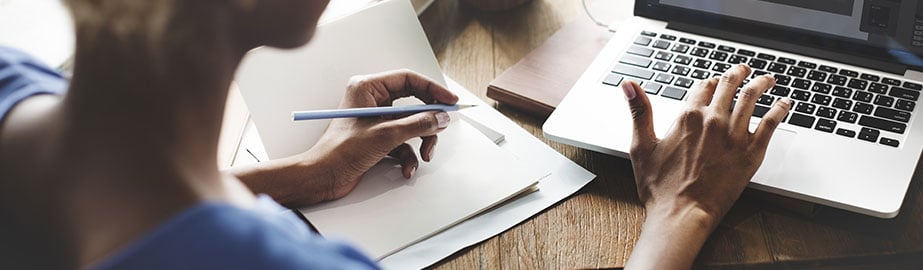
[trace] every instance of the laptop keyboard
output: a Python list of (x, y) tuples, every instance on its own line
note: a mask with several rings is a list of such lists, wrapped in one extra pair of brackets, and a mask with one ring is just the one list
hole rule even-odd
[(776, 100), (787, 96), (793, 100), (792, 110), (783, 122), (799, 127), (892, 147), (899, 147), (908, 126), (923, 86), (919, 83), (854, 71), (847, 68), (825, 65), (759, 52), (672, 35), (643, 31), (614, 66), (611, 71), (603, 80), (603, 84), (615, 86), (628, 79), (640, 81), (645, 92), (666, 99), (685, 100), (690, 89), (697, 81), (719, 76), (736, 64), (747, 63), (754, 72), (744, 83), (757, 76), (771, 73), (777, 80), (777, 84), (758, 99), (753, 116), (758, 117), (765, 115)]

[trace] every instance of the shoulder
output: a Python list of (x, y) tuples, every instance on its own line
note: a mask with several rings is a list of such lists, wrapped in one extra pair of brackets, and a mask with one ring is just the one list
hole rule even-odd
[(181, 213), (145, 237), (106, 261), (98, 268), (111, 269), (365, 269), (376, 268), (375, 263), (353, 248), (344, 244), (326, 240), (309, 232), (304, 225), (299, 232), (286, 225), (282, 217), (260, 212), (242, 209), (224, 204), (215, 204), (205, 203)]

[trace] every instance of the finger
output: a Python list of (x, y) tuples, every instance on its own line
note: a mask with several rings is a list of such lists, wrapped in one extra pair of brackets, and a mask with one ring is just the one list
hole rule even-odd
[(367, 77), (364, 79), (373, 82), (379, 82), (383, 87), (382, 92), (375, 95), (376, 102), (379, 106), (388, 105), (394, 100), (400, 98), (413, 96), (427, 103), (455, 104), (459, 100), (456, 95), (438, 83), (420, 74), (410, 70), (403, 69), (374, 74)]
[(449, 114), (442, 111), (428, 111), (414, 114), (403, 118), (387, 121), (380, 124), (381, 126), (391, 138), (391, 143), (395, 144), (404, 142), (415, 137), (419, 137), (432, 136), (445, 129), (451, 121)]
[(775, 85), (775, 78), (770, 75), (763, 75), (755, 78), (742, 88), (738, 97), (735, 107), (731, 114), (730, 123), (734, 132), (742, 134), (748, 132), (750, 120), (754, 110), (756, 102), (764, 92)]
[(689, 106), (694, 107), (701, 107), (708, 106), (712, 99), (715, 93), (715, 90), (719, 80), (717, 77), (706, 80), (700, 81), (697, 86), (698, 91), (690, 97), (689, 102)]
[(438, 136), (433, 135), (431, 136), (425, 136), (421, 137), (422, 141), (420, 148), (420, 152), (423, 160), (427, 162), (431, 161), (433, 156), (435, 147), (438, 140)]
[(718, 85), (717, 85), (715, 94), (710, 106), (717, 112), (721, 114), (729, 114), (731, 103), (739, 87), (743, 81), (749, 74), (751, 70), (746, 64), (739, 64), (724, 73), (720, 78)]
[(418, 167), (419, 163), (416, 155), (413, 151), (412, 147), (408, 143), (403, 143), (389, 153), (389, 156), (393, 157), (399, 160), (402, 168), (402, 173), (405, 178), (411, 178), (415, 172)]
[(786, 97), (777, 100), (771, 109), (763, 117), (754, 134), (754, 139), (760, 149), (765, 149), (768, 145), (773, 134), (778, 125), (781, 123), (792, 108), (792, 100)]
[(631, 152), (639, 151), (643, 151), (653, 144), (656, 140), (656, 136), (653, 127), (652, 110), (650, 102), (645, 92), (641, 90), (640, 86), (635, 81), (627, 81), (621, 85), (625, 97), (628, 102), (633, 121), (633, 140)]

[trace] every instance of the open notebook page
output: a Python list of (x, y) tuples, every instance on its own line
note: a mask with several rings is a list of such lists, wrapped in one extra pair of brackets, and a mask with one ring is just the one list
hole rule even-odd
[[(322, 235), (348, 240), (372, 256), (379, 259), (450, 227), (533, 187), (548, 171), (531, 168), (507, 151), (497, 146), (484, 135), (457, 115), (453, 115), (454, 120), (446, 130), (439, 134), (439, 139), (432, 162), (426, 163), (422, 162), (412, 178), (406, 180), (402, 175), (398, 163), (394, 160), (385, 160), (374, 167), (365, 175), (354, 191), (341, 199), (300, 210)], [(419, 149), (419, 139), (411, 143), (414, 148)]]

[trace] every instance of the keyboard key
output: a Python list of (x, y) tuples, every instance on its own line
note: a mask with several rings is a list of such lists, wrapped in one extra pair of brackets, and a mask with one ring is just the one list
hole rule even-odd
[(634, 44), (640, 45), (642, 46), (646, 46), (650, 44), (652, 40), (651, 38), (643, 36), (639, 36), (634, 42)]
[(894, 102), (894, 98), (889, 97), (880, 95), (876, 97), (874, 103), (876, 105), (890, 107), (892, 106)]
[(678, 66), (678, 65), (674, 67), (671, 73), (678, 75), (686, 76), (687, 75), (691, 72), (692, 69), (688, 67), (682, 66)]
[(681, 64), (686, 65), (690, 64), (692, 60), (692, 57), (687, 56), (683, 55), (679, 55), (675, 57), (674, 62), (677, 63)]
[(654, 80), (657, 82), (661, 83), (668, 84), (672, 83), (674, 76), (669, 74), (663, 73), (659, 74), (658, 74)]
[(853, 100), (865, 102), (871, 102), (873, 98), (873, 94), (872, 94), (868, 92), (860, 91), (856, 91), (853, 97)]
[(848, 87), (860, 90), (865, 90), (868, 85), (868, 82), (864, 80), (858, 79), (851, 79), (850, 81), (849, 79)]
[(603, 81), (602, 83), (608, 85), (614, 86), (618, 86), (621, 82), (623, 79), (623, 77), (619, 75), (610, 73), (606, 77)]
[(774, 63), (770, 63), (768, 68), (766, 69), (769, 71), (775, 73), (783, 73), (787, 70), (788, 66), (784, 64), (778, 63), (772, 62)]
[(696, 79), (700, 79), (700, 80), (709, 78), (710, 74), (709, 72), (702, 70), (696, 69), (698, 70), (694, 70), (690, 76)]
[(710, 68), (712, 61), (707, 60), (703, 59), (697, 59), (693, 62), (692, 66), (693, 66), (697, 68), (706, 69)]
[(888, 131), (900, 134), (903, 134), (906, 128), (906, 124), (900, 123), (894, 121), (868, 116), (863, 115), (858, 122), (860, 125), (882, 130)]
[(825, 72), (831, 73), (835, 73), (839, 70), (837, 68), (830, 66), (824, 65), (820, 65), (818, 69)]
[(612, 72), (624, 75), (635, 77), (646, 80), (653, 78), (654, 72), (633, 67), (627, 65), (619, 64), (614, 67)]
[(682, 44), (675, 44), (671, 50), (671, 51), (681, 53), (686, 53), (689, 49), (690, 48), (688, 45)]
[(832, 95), (839, 97), (845, 98), (849, 98), (852, 96), (853, 90), (843, 87), (835, 87), (832, 92)]
[(679, 86), (686, 88), (690, 88), (693, 84), (693, 80), (685, 78), (677, 78), (675, 83), (674, 84), (674, 85)]
[(731, 55), (727, 61), (732, 64), (736, 64), (745, 63), (748, 61), (748, 58), (744, 56), (736, 55)]
[(792, 113), (792, 114), (789, 118), (788, 123), (794, 125), (803, 127), (808, 128), (812, 128), (814, 124), (815, 120), (815, 117), (811, 116), (809, 116), (797, 113)]
[(731, 68), (731, 66), (730, 64), (720, 63), (715, 63), (712, 68), (712, 70), (718, 72), (718, 73), (722, 73), (726, 71)]
[(832, 98), (830, 96), (818, 93), (819, 94), (814, 94), (811, 100), (811, 102), (816, 104), (823, 105), (829, 105), (831, 101)]
[(672, 41), (676, 40), (676, 36), (664, 34), (661, 34), (660, 37), (662, 39)]
[(909, 122), (911, 114), (909, 112), (901, 111), (883, 107), (879, 107), (875, 109), (874, 116), (881, 117), (887, 119), (906, 123)]
[(829, 94), (832, 88), (833, 88), (831, 85), (823, 83), (817, 82), (819, 83), (813, 83), (815, 84), (811, 87), (811, 91), (825, 94)]
[(803, 61), (802, 61), (798, 63), (799, 68), (800, 67), (803, 67), (809, 69), (813, 69), (817, 68), (817, 64), (811, 62)]
[(752, 51), (744, 49), (739, 49), (737, 53), (741, 55), (747, 56), (750, 57), (756, 56), (756, 53)]
[(915, 83), (909, 82), (904, 82), (903, 87), (915, 90), (923, 90), (923, 85)]
[(633, 45), (627, 50), (627, 53), (646, 57), (651, 57), (649, 56), (653, 55), (654, 50), (652, 49)]
[(913, 111), (915, 107), (915, 102), (905, 100), (901, 99), (898, 99), (895, 104), (895, 108), (909, 112)]
[(897, 86), (901, 86), (902, 82), (899, 80), (891, 78), (883, 78), (881, 82), (882, 82), (886, 84)]
[(794, 90), (791, 96), (792, 99), (803, 101), (808, 101), (810, 97), (811, 94), (809, 92), (800, 90)]
[(756, 77), (764, 75), (769, 74), (768, 72), (760, 70), (754, 70), (750, 78), (756, 78)]
[(827, 73), (821, 71), (813, 70), (811, 71), (810, 71), (808, 75), (808, 79), (821, 82), (825, 81), (828, 75)]
[(850, 77), (858, 77), (859, 75), (859, 73), (855, 71), (845, 69), (841, 69), (838, 74)]
[(774, 100), (774, 98), (768, 95), (763, 94), (758, 98), (756, 102), (757, 104), (761, 104), (771, 106)]
[(673, 55), (674, 54), (664, 51), (659, 51), (655, 54), (654, 58), (658, 60), (669, 61), (672, 59)]
[(657, 34), (653, 32), (647, 31), (642, 31), (641, 34), (642, 35), (650, 37), (654, 37), (658, 35)]
[(802, 102), (799, 102), (795, 107), (795, 111), (807, 114), (813, 114), (816, 110), (817, 106), (814, 104)]
[(692, 45), (695, 45), (697, 42), (694, 40), (687, 38), (680, 38), (680, 42)]
[(839, 109), (847, 110), (851, 108), (852, 108), (853, 101), (846, 99), (837, 98), (833, 101), (832, 106)]
[(867, 114), (871, 114), (874, 107), (871, 104), (856, 102), (853, 108), (853, 111), (858, 113)]
[(703, 41), (700, 41), (697, 45), (705, 48), (714, 49), (716, 46), (716, 44)]
[(654, 64), (653, 69), (660, 71), (668, 71), (672, 66), (671, 64), (663, 62), (658, 62)]
[(858, 139), (872, 142), (876, 142), (880, 134), (880, 131), (872, 129), (866, 128), (862, 128), (859, 133)]
[(893, 139), (882, 137), (879, 142), (880, 144), (894, 147), (898, 147), (900, 143), (899, 142), (899, 141)]
[(833, 119), (836, 115), (836, 110), (829, 107), (819, 107), (817, 111), (816, 115), (824, 118)]
[(699, 57), (707, 57), (710, 51), (708, 49), (700, 48), (696, 47), (698, 48), (693, 48), (690, 52), (691, 55)]
[(839, 128), (838, 130), (837, 128), (836, 134), (843, 136), (850, 137), (848, 138), (853, 138), (856, 136), (856, 132), (854, 131), (841, 128)]
[(774, 86), (770, 92), (770, 94), (782, 97), (786, 97), (790, 93), (790, 89), (786, 87), (782, 86)]
[(643, 84), (643, 89), (646, 93), (655, 95), (659, 93), (663, 86), (663, 85), (657, 83), (649, 82), (648, 82)]
[(723, 45), (719, 45), (721, 46), (718, 46), (718, 50), (730, 53), (733, 53), (737, 50), (733, 47)]
[(687, 91), (682, 89), (680, 89), (673, 87), (668, 86), (663, 89), (663, 94), (662, 92), (661, 96), (678, 100), (682, 100), (685, 96)]
[(858, 114), (844, 110), (840, 112), (838, 116), (837, 115), (837, 120), (840, 121), (848, 123), (855, 123), (858, 117)]
[(884, 84), (874, 82), (869, 85), (868, 90), (868, 91), (881, 94), (885, 94), (888, 92), (889, 86)]
[(714, 52), (713, 50), (709, 56), (709, 59), (719, 61), (725, 61), (729, 56), (729, 54), (728, 53), (715, 50)]
[(754, 108), (754, 110), (752, 116), (758, 117), (762, 118), (770, 109), (770, 107), (758, 105), (757, 104)]
[(652, 47), (659, 49), (666, 49), (670, 47), (671, 43), (667, 41), (662, 40), (658, 40), (653, 43)]
[(768, 54), (763, 53), (759, 53), (757, 56), (757, 58), (763, 59), (769, 61), (775, 61), (776, 57), (776, 56)]
[(792, 66), (788, 71), (786, 74), (792, 76), (801, 78), (805, 76), (807, 72), (807, 70), (803, 68)]
[(833, 74), (828, 77), (827, 83), (843, 86), (847, 83), (847, 78), (843, 76), (837, 75), (833, 75)]
[(836, 122), (832, 120), (824, 119), (818, 119), (815, 128), (817, 130), (825, 132), (832, 133), (836, 127)]
[(780, 85), (787, 86), (791, 81), (791, 77), (786, 75), (779, 74), (775, 74), (774, 77), (777, 81), (776, 80), (776, 85)]
[(890, 90), (889, 96), (901, 98), (909, 100), (914, 101), (918, 100), (920, 93), (919, 91), (909, 90), (904, 88), (896, 87), (892, 87), (891, 92)]
[(810, 81), (802, 79), (799, 79), (795, 78), (791, 85), (792, 87), (801, 89), (806, 90), (810, 89), (811, 83)]
[(764, 69), (768, 63), (768, 62), (758, 59), (754, 58), (750, 60), (750, 61), (748, 64), (751, 68), (756, 69)]
[(631, 55), (626, 55), (621, 58), (619, 62), (622, 63), (635, 66), (646, 68), (652, 63), (652, 61), (648, 59)]
[(784, 57), (780, 57), (776, 60), (779, 62), (785, 64), (792, 65), (796, 64), (797, 61), (794, 59)]
[(870, 81), (874, 82), (878, 82), (880, 79), (880, 77), (875, 75), (863, 73), (860, 77), (861, 79)]

